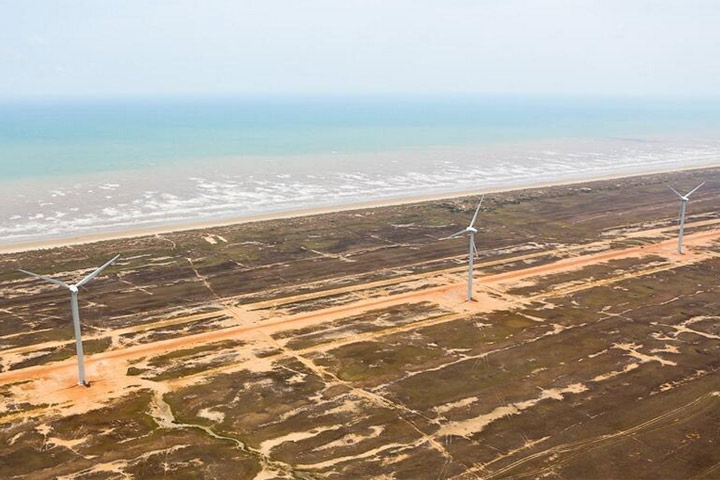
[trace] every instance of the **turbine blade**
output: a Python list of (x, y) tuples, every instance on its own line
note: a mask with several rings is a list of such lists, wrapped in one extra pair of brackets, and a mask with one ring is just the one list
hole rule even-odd
[(678, 197), (682, 199), (683, 197), (679, 192), (672, 187), (673, 186), (668, 185), (668, 188), (674, 192)]
[(117, 255), (106, 263), (87, 276), (82, 280), (75, 285), (78, 287), (80, 287), (86, 284), (90, 281), (96, 277), (106, 268), (115, 262), (121, 255)]
[(700, 188), (706, 183), (704, 182), (702, 182), (702, 183), (693, 189), (687, 194), (686, 193), (686, 197), (688, 197)]
[(27, 275), (35, 277), (67, 288), (69, 288), (69, 285), (61, 281), (47, 276), (41, 275), (28, 271), (21, 269), (17, 269), (21, 272)]
[(473, 245), (474, 253), (475, 257), (479, 259), (479, 254), (478, 250), (477, 245), (475, 242), (475, 240), (473, 237)]
[(444, 240), (456, 237), (466, 232), (466, 230), (464, 229), (462, 230), (457, 232), (449, 236), (441, 238), (441, 240)]
[(469, 226), (472, 227), (474, 226), (476, 220), (480, 209), (484, 199), (484, 194), (481, 198), (479, 203), (477, 207), (471, 222)]

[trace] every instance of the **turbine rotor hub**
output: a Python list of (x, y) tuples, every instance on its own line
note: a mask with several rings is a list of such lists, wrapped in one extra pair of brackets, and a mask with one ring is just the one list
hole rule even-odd
[(466, 231), (474, 234), (475, 233), (479, 232), (478, 231), (477, 229), (471, 226), (466, 228)]

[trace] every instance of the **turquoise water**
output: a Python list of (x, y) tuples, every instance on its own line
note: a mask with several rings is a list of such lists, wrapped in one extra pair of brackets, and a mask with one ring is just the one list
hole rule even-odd
[(720, 164), (720, 101), (661, 99), (499, 97), (453, 97), (415, 98), (399, 97), (260, 98), (77, 100), (0, 103), (0, 244), (207, 220), (429, 194), (488, 189), (682, 167)]
[(0, 176), (3, 180), (144, 168), (152, 166), (205, 161), (218, 157), (267, 156), (290, 156), (302, 154), (371, 152), (442, 146), (460, 146), (541, 139), (627, 137), (720, 131), (720, 103), (713, 101), (650, 100), (605, 98), (593, 99), (495, 97), (406, 98), (398, 97), (336, 98), (261, 98), (59, 101), (0, 104)]

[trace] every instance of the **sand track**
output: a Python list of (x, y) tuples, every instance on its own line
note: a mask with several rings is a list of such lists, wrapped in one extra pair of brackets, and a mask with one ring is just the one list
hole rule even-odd
[[(505, 309), (550, 297), (679, 267), (714, 257), (715, 253), (704, 251), (705, 247), (720, 239), (720, 230), (708, 230), (686, 235), (687, 254), (677, 255), (674, 250), (676, 239), (668, 239), (645, 245), (583, 254), (588, 245), (554, 250), (554, 255), (561, 258), (549, 263), (491, 275), (475, 274), (478, 291), (491, 293), (506, 290), (516, 284), (540, 277), (570, 272), (611, 261), (654, 255), (662, 256), (669, 260), (669, 264), (615, 277), (586, 282), (582, 285), (525, 298), (519, 297), (498, 299), (496, 295), (483, 295), (480, 302), (465, 302), (463, 296), (466, 283), (462, 276), (465, 266), (330, 290), (284, 298), (278, 302), (262, 302), (232, 307), (224, 298), (217, 301), (227, 303), (226, 309), (126, 328), (116, 333), (146, 331), (163, 326), (180, 324), (222, 314), (233, 317), (237, 322), (236, 326), (116, 349), (86, 357), (86, 366), (90, 372), (105, 368), (111, 363), (126, 365), (136, 360), (200, 345), (241, 338), (258, 332), (266, 335), (313, 326), (386, 308), (425, 301), (432, 302), (457, 313), (448, 317), (396, 327), (388, 331), (406, 331), (455, 318), (459, 315)], [(312, 312), (289, 315), (267, 310), (269, 306), (277, 306), (355, 291), (447, 277), (457, 276), (457, 280), (446, 284), (412, 291), (356, 301), (343, 305)], [(36, 383), (53, 376), (71, 388), (76, 367), (75, 358), (64, 361), (8, 371), (0, 373), (0, 385), (29, 381)], [(547, 256), (549, 252), (537, 252), (480, 264), (479, 269), (492, 265), (516, 263), (539, 256)], [(8, 355), (29, 352), (69, 342), (54, 342), (12, 349), (3, 353)], [(99, 372), (92, 389), (114, 388), (118, 383), (104, 381), (105, 375)], [(668, 229), (653, 229), (644, 233), (647, 238)], [(362, 338), (371, 339), (384, 333), (365, 333)], [(591, 250), (604, 247), (603, 243), (589, 246)], [(573, 252), (573, 257), (559, 257), (566, 252)], [(114, 375), (121, 374), (121, 369), (111, 368)], [(702, 226), (713, 225), (717, 222), (701, 222)], [(76, 389), (63, 391), (75, 393)]]

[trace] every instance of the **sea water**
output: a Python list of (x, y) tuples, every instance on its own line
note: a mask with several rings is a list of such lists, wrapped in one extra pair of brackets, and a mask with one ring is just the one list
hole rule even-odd
[(0, 244), (148, 227), (170, 223), (185, 223), (360, 202), (505, 187), (720, 163), (720, 101), (688, 99), (473, 96), (433, 97), (376, 96), (356, 97), (286, 97), (26, 100), (0, 103)]

